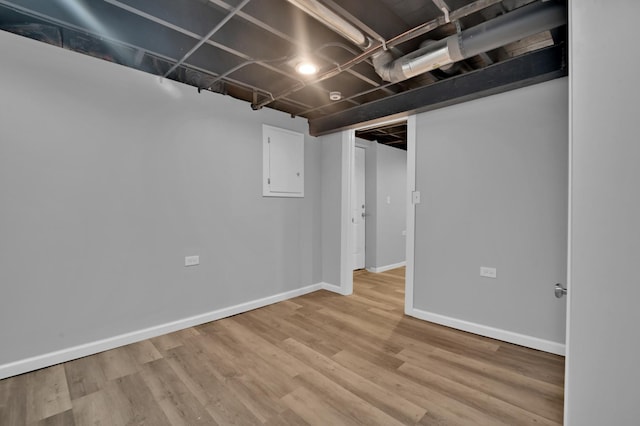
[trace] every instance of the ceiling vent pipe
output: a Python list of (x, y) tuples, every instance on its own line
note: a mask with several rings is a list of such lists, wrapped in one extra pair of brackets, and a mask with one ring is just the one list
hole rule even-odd
[(363, 49), (367, 49), (371, 44), (371, 39), (364, 34), (357, 28), (349, 22), (316, 0), (288, 0), (289, 2), (342, 36), (359, 46)]
[(532, 35), (564, 25), (567, 23), (566, 9), (561, 3), (554, 1), (544, 1), (530, 4), (495, 18), (439, 41), (431, 43), (411, 53), (396, 59), (390, 51), (383, 51), (372, 58), (375, 69), (382, 79), (391, 82), (399, 82), (415, 76), (500, 47)]

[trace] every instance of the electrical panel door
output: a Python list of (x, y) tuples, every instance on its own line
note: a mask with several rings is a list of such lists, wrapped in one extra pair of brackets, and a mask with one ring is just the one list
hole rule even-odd
[(265, 125), (263, 125), (263, 196), (286, 197), (304, 197), (304, 135), (300, 133)]

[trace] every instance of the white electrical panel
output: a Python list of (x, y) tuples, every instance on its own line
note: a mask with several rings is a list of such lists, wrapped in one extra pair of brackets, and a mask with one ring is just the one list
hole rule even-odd
[(280, 197), (304, 197), (304, 135), (300, 133), (263, 124), (263, 196)]

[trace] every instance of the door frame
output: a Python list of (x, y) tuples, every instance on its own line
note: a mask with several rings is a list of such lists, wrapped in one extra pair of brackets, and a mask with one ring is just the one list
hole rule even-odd
[(341, 237), (340, 294), (349, 295), (353, 293), (353, 263), (352, 248), (354, 243), (350, 225), (351, 220), (353, 181), (353, 171), (355, 167), (355, 131), (390, 124), (407, 121), (407, 160), (406, 211), (406, 264), (405, 287), (405, 313), (413, 312), (414, 259), (415, 225), (415, 206), (412, 202), (412, 194), (415, 190), (416, 150), (416, 118), (414, 114), (397, 118), (380, 121), (357, 128), (341, 131), (342, 156), (341, 173), (342, 178), (341, 199)]
[[(362, 226), (362, 231), (364, 235), (365, 243), (363, 247), (363, 268), (357, 268), (362, 269), (366, 268), (366, 219), (367, 218), (363, 217)], [(357, 171), (355, 165), (357, 149), (362, 149), (362, 155), (366, 156), (366, 147), (362, 146), (356, 142), (354, 146), (354, 163), (352, 179), (354, 179)], [(362, 177), (363, 181), (362, 183), (365, 188), (365, 194), (361, 194), (365, 199), (365, 207), (366, 205), (366, 161), (363, 157), (363, 175)], [(352, 234), (353, 232), (353, 227), (355, 226), (354, 217), (354, 213), (356, 209), (351, 211), (352, 225)], [(355, 251), (352, 255), (352, 266), (355, 270), (356, 266)], [(358, 196), (357, 191), (353, 191), (351, 195), (354, 196)], [(357, 249), (355, 242), (352, 248)], [(354, 238), (353, 234), (351, 238)], [(353, 204), (351, 207), (354, 208)]]

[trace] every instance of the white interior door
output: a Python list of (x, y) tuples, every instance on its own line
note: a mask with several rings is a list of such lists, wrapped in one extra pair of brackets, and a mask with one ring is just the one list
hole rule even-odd
[(353, 251), (353, 270), (365, 268), (365, 222), (366, 218), (365, 187), (365, 148), (355, 147), (354, 164), (353, 170), (352, 213)]

